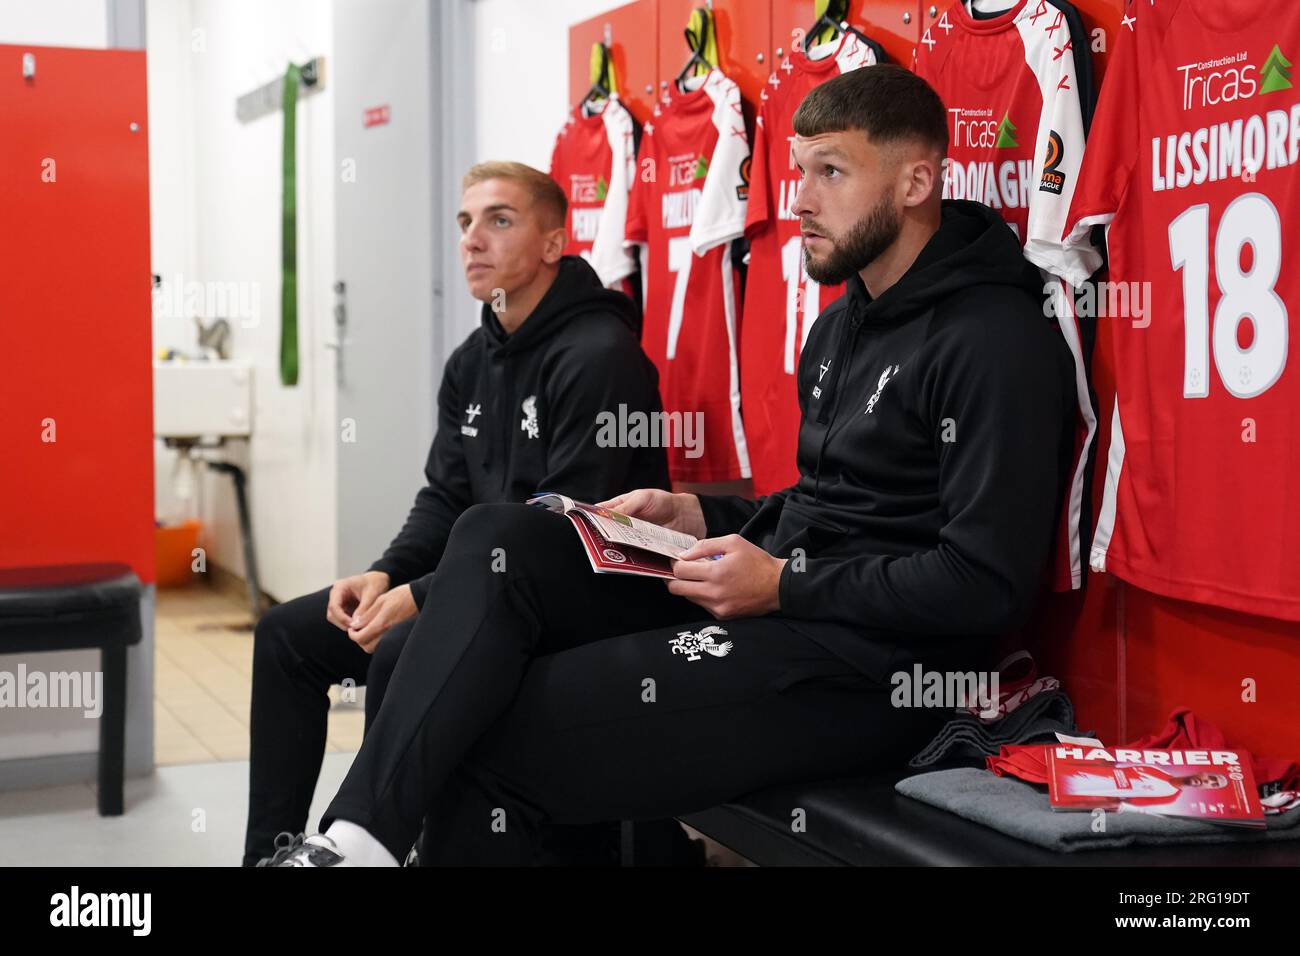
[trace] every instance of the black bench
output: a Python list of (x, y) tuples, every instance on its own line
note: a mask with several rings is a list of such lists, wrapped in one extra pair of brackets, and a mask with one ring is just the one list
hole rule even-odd
[[(684, 823), (758, 865), (842, 865), (1021, 866), (1300, 866), (1300, 841), (1135, 848), (1055, 853), (895, 793), (894, 784), (908, 773), (895, 771), (867, 777), (769, 789), (735, 802), (678, 818)], [(792, 832), (792, 813), (796, 807), (806, 811), (806, 833)]]
[(127, 693), (126, 648), (142, 640), (140, 610), (141, 584), (129, 567), (121, 564), (84, 564), (56, 566), (0, 569), (0, 653), (25, 653), (100, 648), (103, 680), (98, 767), (98, 809), (101, 816), (122, 815), (125, 756), (125, 728)]

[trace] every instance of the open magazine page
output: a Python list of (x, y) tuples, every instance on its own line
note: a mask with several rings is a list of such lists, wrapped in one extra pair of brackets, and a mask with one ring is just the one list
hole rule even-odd
[(547, 509), (566, 516), (576, 528), (593, 569), (596, 573), (614, 573), (673, 578), (672, 560), (697, 543), (694, 537), (554, 493), (542, 493), (527, 500), (527, 504)]
[(588, 517), (606, 541), (649, 551), (672, 558), (676, 557), (693, 546), (698, 541), (695, 537), (593, 505), (576, 501), (566, 496), (553, 493), (544, 493), (528, 500), (527, 504), (537, 504), (565, 514), (578, 511)]
[(597, 573), (616, 573), (658, 577), (668, 579), (674, 578), (671, 558), (655, 552), (639, 548), (625, 546), (605, 539), (589, 516), (576, 509), (565, 514), (577, 530), (592, 568)]

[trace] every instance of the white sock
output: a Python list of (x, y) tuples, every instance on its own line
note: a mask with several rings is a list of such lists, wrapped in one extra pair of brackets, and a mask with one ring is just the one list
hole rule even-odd
[(345, 820), (335, 820), (324, 834), (338, 846), (348, 865), (363, 867), (398, 867), (399, 863), (378, 840), (362, 827)]

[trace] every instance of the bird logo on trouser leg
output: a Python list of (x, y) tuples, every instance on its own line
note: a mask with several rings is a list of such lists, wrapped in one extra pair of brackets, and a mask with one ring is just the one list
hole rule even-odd
[(720, 643), (714, 641), (715, 636), (727, 636), (727, 631), (719, 626), (708, 626), (698, 632), (684, 631), (678, 633), (678, 637), (669, 641), (674, 654), (686, 654), (688, 662), (699, 660), (701, 652), (720, 658), (729, 654), (733, 647), (733, 642), (727, 641)]

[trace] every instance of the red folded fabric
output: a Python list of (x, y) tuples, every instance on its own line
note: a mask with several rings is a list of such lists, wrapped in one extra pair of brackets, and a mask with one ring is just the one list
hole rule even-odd
[[(1189, 708), (1177, 708), (1171, 714), (1162, 731), (1119, 746), (1123, 749), (1163, 749), (1241, 750), (1228, 743), (1221, 731), (1213, 724), (1196, 716)], [(1038, 784), (1047, 784), (1047, 749), (1051, 744), (1002, 745), (999, 755), (986, 758), (986, 768), (998, 775), (1007, 775)], [(1271, 789), (1300, 790), (1300, 763), (1278, 758), (1257, 757), (1247, 751), (1257, 786), (1276, 785)]]
[(1051, 744), (1035, 744), (1033, 745), (1002, 745), (999, 755), (986, 757), (986, 768), (997, 775), (1014, 776), (1032, 783), (1047, 784), (1047, 749)]

